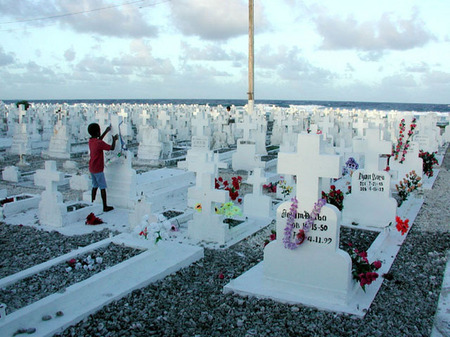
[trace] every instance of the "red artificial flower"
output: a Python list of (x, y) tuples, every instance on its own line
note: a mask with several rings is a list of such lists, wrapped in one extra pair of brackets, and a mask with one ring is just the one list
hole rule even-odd
[(380, 269), (382, 264), (381, 265), (381, 261), (377, 260), (378, 261), (374, 261), (372, 264), (376, 269)]
[(237, 190), (239, 189), (240, 185), (238, 180), (234, 179), (233, 179), (232, 183), (234, 188)]
[(306, 237), (305, 233), (303, 229), (301, 229), (297, 234), (297, 236), (298, 244), (302, 244), (304, 241)]
[(219, 273), (218, 278), (220, 279), (224, 279), (224, 274), (223, 273)]
[(242, 198), (239, 198), (237, 199), (238, 203), (242, 203)]
[(276, 240), (276, 233), (272, 233), (269, 237), (271, 241)]
[(217, 179), (221, 182), (223, 182), (223, 178), (221, 177), (220, 177)]
[(409, 226), (409, 219), (402, 220), (400, 217), (396, 216), (396, 227), (398, 231), (402, 233), (403, 236), (408, 230)]
[(102, 219), (99, 218), (94, 215), (95, 214), (91, 212), (87, 217), (85, 223), (85, 224), (90, 225), (96, 225), (101, 224), (103, 223)]
[(336, 186), (335, 188), (335, 185), (332, 185), (330, 186), (331, 190), (335, 190)]

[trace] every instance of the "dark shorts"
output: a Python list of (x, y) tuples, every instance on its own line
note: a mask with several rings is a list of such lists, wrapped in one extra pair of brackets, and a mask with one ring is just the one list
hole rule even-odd
[(99, 173), (91, 173), (92, 183), (92, 187), (95, 188), (105, 189), (107, 188), (105, 176), (103, 171)]

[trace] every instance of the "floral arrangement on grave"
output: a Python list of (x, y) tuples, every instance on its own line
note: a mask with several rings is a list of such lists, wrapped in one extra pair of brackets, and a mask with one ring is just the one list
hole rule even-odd
[(421, 179), (421, 177), (417, 176), (417, 175), (414, 170), (407, 174), (406, 173), (406, 177), (401, 181), (397, 184), (395, 186), (398, 193), (399, 199), (397, 199), (398, 206), (401, 206), (402, 203), (407, 200), (407, 199), (412, 192), (416, 190), (422, 186)]
[[(402, 220), (399, 216), (396, 216), (396, 227), (397, 231), (401, 233), (402, 235), (406, 234), (409, 228), (409, 219)], [(385, 227), (385, 230), (390, 231), (393, 225), (391, 221), (388, 226)]]
[(6, 197), (6, 198), (1, 200), (0, 202), (0, 206), (5, 205), (3, 204), (9, 203), (14, 201), (14, 198), (12, 197), (10, 198)]
[(291, 199), (292, 203), (288, 214), (287, 215), (287, 223), (284, 232), (283, 243), (285, 248), (291, 250), (295, 249), (303, 243), (307, 238), (306, 234), (314, 225), (315, 220), (319, 215), (322, 208), (326, 203), (325, 199), (319, 199), (314, 205), (313, 209), (310, 214), (304, 213), (308, 218), (305, 222), (302, 229), (299, 230), (297, 234), (294, 234), (295, 220), (297, 217), (298, 201), (295, 197)]
[(399, 216), (396, 216), (396, 227), (399, 232), (403, 235), (408, 231), (409, 227), (409, 219), (402, 220)]
[(406, 135), (405, 119), (402, 119), (399, 125), (400, 130), (398, 140), (396, 144), (393, 149), (392, 155), (394, 159), (399, 161), (399, 163), (403, 163), (408, 150), (410, 141), (416, 127), (416, 118), (413, 118), (410, 127), (410, 129)]
[(431, 177), (433, 176), (433, 166), (438, 164), (438, 161), (435, 156), (436, 152), (429, 153), (422, 150), (420, 150), (419, 155), (420, 159), (421, 157), (423, 161), (423, 172), (426, 176)]
[(226, 179), (225, 181), (222, 177), (216, 178), (215, 179), (215, 188), (218, 189), (222, 189), (228, 191), (231, 200), (240, 203), (242, 202), (242, 198), (239, 198), (239, 192), (242, 181), (242, 177), (240, 176), (236, 176), (238, 177), (232, 177), (231, 180), (231, 185)]
[(170, 237), (170, 233), (178, 231), (178, 228), (168, 220), (164, 220), (161, 218), (159, 222), (153, 222), (149, 223), (149, 215), (144, 215), (140, 225), (135, 227), (135, 233), (137, 233), (139, 237), (148, 240), (152, 240), (156, 245), (159, 241), (168, 239)]
[(95, 216), (95, 214), (91, 212), (87, 217), (85, 223), (87, 225), (96, 225), (105, 223), (103, 221), (103, 220)]
[(343, 168), (342, 175), (344, 176), (348, 174), (351, 176), (352, 176), (353, 172), (357, 170), (359, 167), (359, 165), (353, 157), (349, 157), (349, 158), (346, 162), (344, 167)]
[(365, 291), (365, 286), (370, 284), (377, 279), (379, 275), (376, 271), (381, 268), (382, 264), (379, 260), (369, 263), (367, 256), (367, 252), (363, 251), (360, 252), (358, 249), (354, 248), (352, 244), (348, 243), (350, 250), (349, 254), (351, 258), (352, 262), (352, 275), (354, 280), (360, 284), (361, 288)]
[(264, 246), (262, 247), (264, 247), (272, 241), (276, 240), (276, 231), (272, 229), (271, 232), (270, 236), (269, 234), (269, 239), (266, 239), (264, 242)]
[(276, 193), (277, 187), (278, 182), (273, 183), (271, 182), (267, 183), (269, 184), (264, 184), (263, 187), (263, 189), (268, 191), (270, 193)]
[(65, 270), (69, 272), (73, 270), (82, 270), (80, 269), (89, 270), (93, 270), (97, 268), (103, 261), (103, 257), (99, 256), (94, 256), (96, 255), (93, 254), (89, 255), (84, 258), (73, 258), (67, 261), (66, 262), (67, 266)]
[(278, 184), (281, 189), (281, 194), (285, 197), (289, 196), (292, 192), (293, 191), (293, 187), (288, 185), (287, 184), (286, 180), (283, 179), (278, 182)]
[(227, 218), (231, 218), (235, 216), (239, 216), (242, 215), (242, 210), (232, 202), (228, 202), (227, 203), (223, 203), (220, 207), (216, 208), (216, 214), (223, 215)]
[(336, 206), (341, 212), (343, 208), (343, 204), (344, 196), (343, 192), (339, 189), (336, 190), (336, 186), (331, 184), (329, 193), (324, 193), (326, 192), (322, 191), (322, 198), (326, 200), (327, 203)]

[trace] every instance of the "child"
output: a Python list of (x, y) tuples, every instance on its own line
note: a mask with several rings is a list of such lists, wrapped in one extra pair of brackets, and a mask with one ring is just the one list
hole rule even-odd
[(90, 159), (89, 162), (89, 170), (91, 174), (92, 182), (92, 202), (94, 202), (98, 188), (100, 188), (103, 205), (103, 211), (108, 212), (114, 209), (113, 207), (107, 205), (106, 186), (107, 188), (104, 172), (104, 155), (103, 151), (111, 151), (115, 149), (115, 145), (118, 135), (114, 135), (112, 138), (112, 144), (110, 145), (102, 140), (107, 133), (112, 129), (109, 125), (102, 135), (100, 132), (100, 127), (97, 123), (93, 123), (88, 126), (88, 131), (91, 136), (89, 140)]

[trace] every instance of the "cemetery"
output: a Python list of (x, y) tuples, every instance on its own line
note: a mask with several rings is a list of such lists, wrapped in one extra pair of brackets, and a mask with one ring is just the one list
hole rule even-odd
[[(227, 123), (224, 106), (157, 104), (31, 104), (28, 108), (0, 103), (0, 152), (2, 172), (0, 187), (0, 336), (121, 336), (225, 336), (370, 335), (441, 336), (450, 331), (448, 297), (450, 277), (447, 265), (449, 245), (449, 114), (430, 112), (351, 110), (313, 106), (233, 106), (230, 113), (236, 123)], [(119, 135), (115, 150), (104, 153), (108, 204), (115, 208), (104, 212), (99, 190), (93, 203), (89, 169), (88, 124), (97, 122), (102, 130), (112, 128), (103, 140), (111, 145), (113, 135)]]

